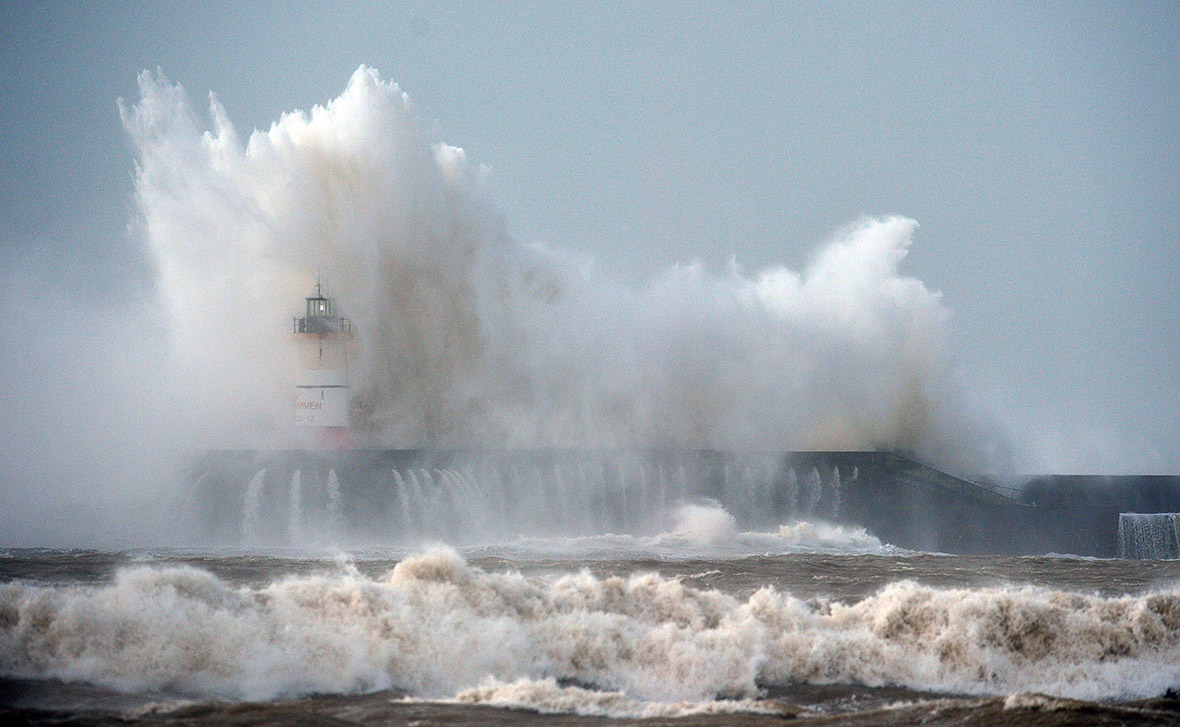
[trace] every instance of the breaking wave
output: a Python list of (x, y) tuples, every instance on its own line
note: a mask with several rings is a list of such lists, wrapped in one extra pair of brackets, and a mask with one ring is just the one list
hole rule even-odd
[(321, 270), (354, 332), (353, 427), (366, 445), (409, 447), (676, 447), (754, 450), (891, 448), (912, 451), (930, 462), (982, 471), (1004, 470), (1008, 437), (967, 397), (943, 348), (949, 313), (935, 290), (899, 272), (917, 223), (901, 217), (861, 220), (834, 236), (801, 272), (778, 266), (750, 275), (736, 268), (714, 275), (697, 262), (672, 268), (633, 288), (613, 282), (582, 256), (515, 242), (490, 197), (487, 169), (468, 161), (465, 151), (432, 138), (405, 92), (361, 66), (339, 97), (308, 112), (292, 112), (243, 140), (216, 99), (211, 99), (209, 125), (197, 116), (182, 88), (146, 71), (139, 79), (140, 101), (121, 105), (122, 118), (137, 152), (135, 226), (153, 253), (181, 374), (186, 426), (216, 446), (277, 446), (293, 437), (289, 399), (297, 369), (287, 326)]
[(372, 579), (346, 567), (334, 575), (289, 577), (262, 587), (234, 587), (195, 567), (129, 567), (103, 586), (40, 586), (15, 581), (0, 586), (0, 673), (9, 676), (86, 681), (128, 691), (153, 690), (253, 699), (297, 694), (359, 692), (398, 687), (419, 698), (530, 704), (539, 709), (641, 713), (652, 704), (707, 703), (719, 698), (755, 700), (761, 687), (802, 683), (893, 685), (952, 693), (1003, 694), (1031, 691), (1062, 697), (1093, 699), (1151, 696), (1180, 685), (1180, 590), (1172, 589), (1136, 596), (1103, 597), (1042, 588), (937, 589), (901, 581), (857, 602), (797, 598), (766, 586), (744, 600), (651, 574), (598, 578), (586, 572), (547, 577), (481, 571), (447, 548), (403, 559), (386, 578)]

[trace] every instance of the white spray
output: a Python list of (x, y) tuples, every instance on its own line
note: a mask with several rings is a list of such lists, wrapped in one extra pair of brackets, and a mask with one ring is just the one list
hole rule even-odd
[(942, 347), (949, 313), (934, 290), (898, 272), (917, 224), (905, 218), (866, 219), (837, 234), (801, 272), (775, 267), (749, 276), (735, 268), (716, 276), (697, 264), (673, 267), (633, 290), (604, 279), (574, 255), (522, 245), (510, 239), (487, 191), (485, 169), (471, 165), (462, 150), (429, 138), (410, 100), (398, 87), (362, 66), (339, 97), (308, 112), (293, 112), (242, 141), (216, 99), (211, 99), (211, 130), (204, 130), (181, 88), (145, 71), (139, 79), (141, 100), (120, 110), (137, 151), (138, 225), (154, 253), (192, 416), (202, 423), (209, 442), (268, 443), (289, 439), (289, 403), (295, 364), (287, 326), (321, 269), (356, 335), (357, 363), (353, 370), (356, 424), (374, 446), (673, 446), (735, 449), (902, 448), (940, 464), (995, 471), (1004, 439), (990, 420), (969, 410)]

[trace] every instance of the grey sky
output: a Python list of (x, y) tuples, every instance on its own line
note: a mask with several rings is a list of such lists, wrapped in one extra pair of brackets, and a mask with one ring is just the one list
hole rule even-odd
[(6, 267), (46, 270), (75, 292), (128, 295), (143, 272), (123, 230), (131, 216), (132, 156), (116, 111), (116, 98), (136, 99), (135, 74), (155, 67), (186, 88), (198, 109), (213, 90), (243, 135), (289, 111), (333, 99), (362, 62), (401, 84), (443, 138), (493, 170), (494, 194), (518, 240), (588, 251), (610, 275), (632, 282), (694, 257), (717, 269), (734, 256), (747, 271), (773, 264), (802, 265), (817, 244), (861, 215), (904, 214), (922, 224), (904, 270), (940, 290), (955, 315), (955, 339), (969, 387), (997, 400), (1018, 429), (1061, 448), (1049, 458), (1067, 470), (1108, 467), (1180, 471), (1180, 76), (1180, 11), (1172, 3), (569, 4), (305, 3), (8, 3), (0, 8), (0, 231)]

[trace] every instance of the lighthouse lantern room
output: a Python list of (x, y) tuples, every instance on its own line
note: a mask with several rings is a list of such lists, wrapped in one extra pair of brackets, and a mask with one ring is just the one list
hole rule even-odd
[(349, 401), (348, 362), (349, 346), (352, 339), (350, 321), (337, 314), (334, 300), (323, 295), (323, 284), (317, 281), (315, 294), (305, 299), (305, 316), (293, 318), (293, 334), (299, 350), (299, 374), (296, 384), (295, 409), (295, 425), (301, 427), (321, 429), (327, 440), (338, 443), (346, 441), (349, 427), (348, 405)]

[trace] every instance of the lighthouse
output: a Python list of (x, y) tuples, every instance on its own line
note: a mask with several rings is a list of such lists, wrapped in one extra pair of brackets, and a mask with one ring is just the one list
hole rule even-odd
[(338, 314), (334, 299), (324, 296), (322, 283), (317, 280), (315, 294), (305, 299), (304, 316), (293, 318), (293, 334), (298, 350), (299, 374), (296, 382), (294, 422), (297, 428), (312, 432), (325, 446), (346, 447), (350, 439), (349, 420), (348, 354), (352, 338), (350, 321)]

